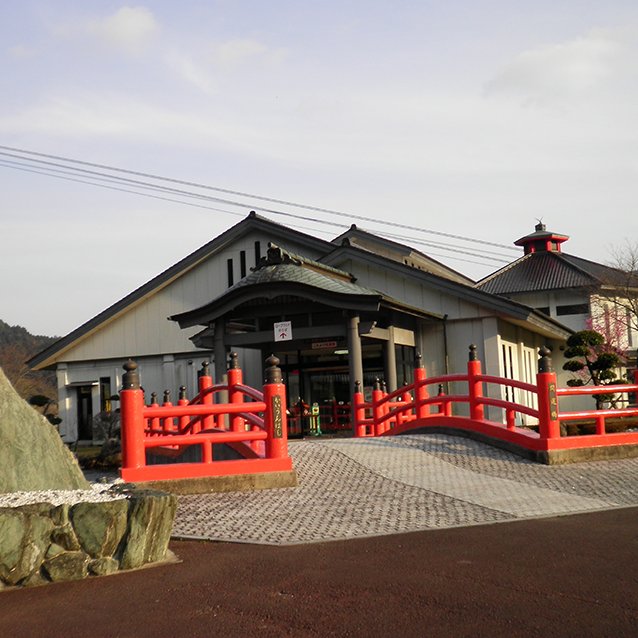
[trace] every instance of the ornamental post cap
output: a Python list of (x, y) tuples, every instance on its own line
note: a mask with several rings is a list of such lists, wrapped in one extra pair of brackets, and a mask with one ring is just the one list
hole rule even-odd
[(135, 390), (140, 389), (140, 380), (138, 370), (138, 366), (136, 362), (129, 358), (123, 366), (125, 372), (122, 377), (122, 390)]
[(469, 347), (469, 361), (474, 361), (478, 360), (477, 351), (477, 345), (472, 343)]
[(538, 369), (539, 373), (553, 372), (553, 369), (551, 355), (552, 349), (545, 345), (540, 348), (538, 352), (540, 357), (538, 366), (539, 365)]
[(282, 383), (282, 375), (281, 370), (279, 367), (280, 359), (273, 354), (271, 354), (266, 360), (267, 367), (265, 373), (265, 382), (268, 384), (277, 384)]
[(231, 352), (229, 356), (229, 369), (239, 369), (238, 353), (236, 352)]

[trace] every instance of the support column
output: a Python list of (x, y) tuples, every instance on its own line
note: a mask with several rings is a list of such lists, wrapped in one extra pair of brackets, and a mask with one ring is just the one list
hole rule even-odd
[(385, 380), (387, 385), (387, 389), (390, 394), (398, 388), (397, 379), (396, 350), (395, 347), (394, 330), (393, 326), (388, 327), (388, 341), (384, 343), (384, 366)]
[[(218, 318), (215, 323), (214, 344), (214, 384), (227, 384), (227, 355), (225, 341), (225, 322), (223, 318)], [(228, 391), (216, 393), (217, 403), (228, 403)]]
[(362, 354), (361, 339), (359, 333), (359, 322), (360, 320), (358, 315), (349, 316), (347, 330), (347, 335), (349, 355), (349, 369), (351, 397), (351, 404), (354, 405), (354, 386), (356, 381), (360, 381), (363, 388), (363, 371)]

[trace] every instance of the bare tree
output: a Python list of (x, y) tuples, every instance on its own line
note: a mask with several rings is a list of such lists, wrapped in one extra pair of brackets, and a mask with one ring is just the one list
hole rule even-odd
[(612, 261), (609, 265), (615, 269), (613, 280), (609, 281), (591, 296), (593, 328), (609, 337), (616, 337), (609, 340), (617, 342), (613, 344), (622, 350), (635, 350), (638, 345), (638, 243), (627, 240), (624, 245), (616, 247), (612, 250)]

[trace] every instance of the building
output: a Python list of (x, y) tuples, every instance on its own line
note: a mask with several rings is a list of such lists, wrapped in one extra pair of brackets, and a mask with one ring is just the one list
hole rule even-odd
[(635, 329), (635, 322), (629, 315), (630, 311), (623, 299), (632, 292), (630, 288), (634, 278), (621, 270), (563, 252), (562, 246), (570, 238), (566, 235), (548, 231), (543, 223), (538, 223), (534, 232), (517, 240), (514, 244), (523, 248), (523, 256), (478, 282), (477, 289), (531, 306), (574, 330), (594, 329), (602, 333), (622, 350), (628, 351), (630, 356), (635, 357), (638, 336)]
[(33, 369), (54, 369), (57, 373), (62, 435), (68, 441), (92, 438), (92, 417), (111, 408), (110, 398), (121, 386), (122, 363), (131, 356), (139, 363), (143, 385), (148, 392), (187, 386), (189, 396), (195, 393), (199, 362), (212, 358), (217, 381), (223, 379), (229, 350), (238, 351), (247, 384), (261, 386), (263, 360), (273, 352), (281, 359), (290, 403), (349, 402), (356, 379), (368, 390), (376, 377), (384, 379), (390, 391), (411, 380), (416, 351), (421, 352), (429, 376), (465, 370), (469, 344), (476, 343), (485, 373), (532, 381), (536, 372), (537, 348), (544, 344), (559, 346), (571, 332), (553, 317), (520, 302), (479, 288), (470, 279), (406, 245), (384, 239), (353, 226), (330, 242), (296, 231), (252, 213), (247, 217), (31, 359)]

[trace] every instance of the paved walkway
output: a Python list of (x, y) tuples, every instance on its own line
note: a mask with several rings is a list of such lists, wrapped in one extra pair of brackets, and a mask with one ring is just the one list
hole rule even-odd
[(299, 487), (255, 492), (181, 496), (173, 532), (174, 537), (281, 545), (364, 537), (601, 510), (638, 504), (638, 458), (557, 466), (540, 465), (472, 440), (450, 436), (421, 434), (379, 439), (339, 439), (290, 442), (290, 450), (299, 478)]

